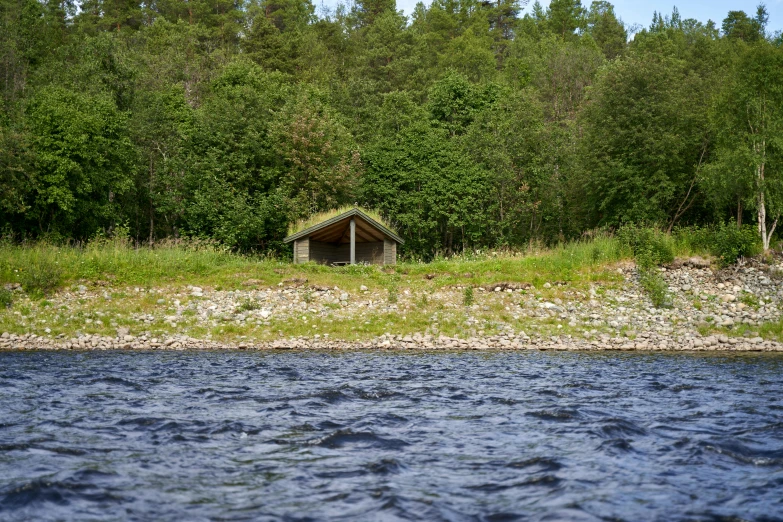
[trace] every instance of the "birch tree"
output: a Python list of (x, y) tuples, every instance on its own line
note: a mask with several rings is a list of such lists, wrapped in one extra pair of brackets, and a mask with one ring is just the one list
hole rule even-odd
[(728, 185), (749, 186), (747, 206), (755, 211), (758, 229), (765, 252), (769, 250), (771, 239), (783, 214), (783, 174), (781, 165), (783, 146), (783, 50), (763, 41), (757, 44), (742, 48), (731, 78), (713, 108), (712, 122), (717, 138), (715, 159), (710, 168), (713, 187), (724, 187)]

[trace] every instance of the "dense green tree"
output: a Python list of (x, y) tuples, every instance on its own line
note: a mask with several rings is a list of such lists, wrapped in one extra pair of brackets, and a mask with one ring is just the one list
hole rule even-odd
[(597, 0), (592, 2), (590, 9), (587, 15), (587, 33), (592, 37), (607, 59), (612, 59), (620, 55), (626, 47), (628, 35), (626, 29), (616, 16), (612, 4), (604, 0)]
[(437, 253), (449, 253), (486, 244), (484, 237), (487, 232), (489, 195), (487, 191), (487, 172), (472, 160), (446, 130), (419, 122), (402, 130), (398, 134), (380, 139), (365, 151), (364, 158), (366, 172), (362, 180), (362, 202), (376, 208), (389, 217), (406, 239), (405, 252), (429, 260)]
[(271, 137), (277, 158), (281, 186), (288, 199), (291, 218), (300, 218), (355, 201), (356, 191), (362, 167), (357, 147), (352, 137), (339, 120), (318, 98), (317, 93), (305, 92), (291, 99), (283, 108), (273, 128)]
[(393, 0), (365, 0), (331, 9), (301, 0), (0, 0), (0, 231), (22, 237), (84, 238), (122, 222), (139, 243), (188, 234), (215, 239), (240, 251), (280, 251), (286, 221), (341, 204), (359, 202), (377, 206), (401, 228), (409, 254), (430, 259), (436, 253), (491, 246), (519, 247), (530, 241), (556, 242), (576, 237), (594, 226), (653, 220), (667, 226), (756, 217), (766, 246), (771, 245), (781, 207), (780, 86), (780, 37), (768, 31), (768, 13), (762, 4), (754, 14), (731, 10), (721, 26), (682, 18), (676, 8), (668, 15), (655, 14), (649, 27), (636, 32), (631, 40), (608, 1), (553, 0), (546, 6), (521, 0), (434, 0), (404, 17)]
[(547, 29), (553, 33), (563, 38), (573, 38), (576, 31), (584, 29), (586, 22), (586, 12), (580, 0), (551, 0), (545, 15)]
[(469, 127), (462, 141), (464, 148), (487, 173), (487, 186), (492, 204), (484, 210), (494, 224), (491, 231), (493, 239), (498, 245), (518, 245), (538, 236), (543, 219), (551, 214), (551, 193), (546, 174), (551, 167), (547, 153), (548, 139), (542, 106), (531, 91), (522, 91), (505, 96), (489, 109), (479, 113)]
[(90, 95), (52, 86), (41, 89), (30, 101), (29, 109), (31, 132), (31, 145), (35, 154), (36, 174), (32, 181), (33, 195), (26, 217), (43, 233), (51, 233), (67, 237), (85, 238), (122, 220), (119, 198), (132, 189), (133, 148), (127, 133), (127, 115), (119, 111), (110, 96), (102, 95)]
[(765, 7), (762, 3), (757, 9), (757, 15), (753, 18), (749, 17), (744, 11), (730, 11), (722, 24), (722, 31), (727, 38), (732, 39), (742, 40), (746, 42), (757, 42), (765, 37), (764, 33), (768, 18), (767, 12)]
[(713, 110), (713, 126), (718, 139), (716, 157), (710, 169), (712, 193), (721, 196), (727, 193), (736, 198), (741, 205), (743, 201), (755, 211), (759, 233), (765, 250), (769, 250), (771, 238), (783, 213), (783, 50), (766, 42), (761, 42), (743, 49), (731, 77), (717, 101)]
[(652, 59), (646, 55), (634, 55), (615, 62), (600, 72), (584, 113), (585, 138), (583, 151), (589, 176), (586, 182), (598, 223), (649, 222), (672, 223), (681, 204), (681, 188), (690, 185), (704, 153), (706, 120), (694, 92), (699, 87), (699, 79), (687, 73), (684, 62), (673, 58)]
[[(285, 231), (274, 227), (286, 218), (279, 189), (279, 174), (276, 169), (276, 155), (271, 135), (273, 122), (291, 92), (283, 75), (264, 71), (254, 64), (238, 60), (228, 65), (213, 82), (209, 94), (193, 116), (193, 127), (187, 136), (187, 144), (184, 186), (185, 194), (182, 229), (201, 236), (214, 237), (237, 249), (266, 249)], [(239, 221), (255, 212), (258, 217), (247, 223)]]
[(484, 86), (478, 86), (470, 82), (462, 75), (451, 70), (446, 76), (432, 86), (429, 95), (428, 106), (433, 122), (447, 130), (451, 136), (463, 133), (478, 113), (494, 103), (498, 96), (498, 86), (491, 84)]

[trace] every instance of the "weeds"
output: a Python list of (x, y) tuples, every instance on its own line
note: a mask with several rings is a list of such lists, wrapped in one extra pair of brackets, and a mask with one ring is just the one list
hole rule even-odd
[(672, 304), (671, 296), (668, 290), (668, 286), (663, 278), (655, 267), (640, 268), (639, 270), (640, 280), (640, 284), (647, 293), (656, 308), (670, 308)]
[(396, 304), (398, 301), (398, 287), (396, 283), (393, 283), (388, 286), (388, 302), (391, 304)]
[(474, 291), (472, 286), (466, 286), (463, 292), (463, 305), (467, 307), (472, 305), (474, 302)]
[(741, 257), (746, 257), (751, 256), (759, 252), (759, 243), (757, 233), (754, 228), (748, 225), (737, 227), (736, 223), (732, 221), (727, 224), (722, 224), (715, 233), (714, 254), (718, 256), (721, 267), (725, 267), (734, 263)]
[(757, 310), (760, 306), (759, 300), (754, 294), (745, 292), (739, 296), (739, 301), (747, 306)]
[(13, 303), (13, 293), (9, 290), (5, 288), (0, 288), (0, 309), (5, 308), (10, 308)]
[(659, 265), (669, 263), (674, 260), (674, 247), (672, 238), (656, 228), (631, 225), (627, 225), (618, 230), (618, 237), (621, 243), (629, 249), (638, 262), (641, 257), (653, 265)]
[(26, 266), (22, 267), (19, 271), (19, 280), (25, 292), (32, 297), (41, 297), (49, 295), (61, 285), (62, 279), (62, 270), (53, 259), (48, 256), (39, 256), (33, 260)]
[(237, 308), (237, 312), (257, 310), (261, 308), (261, 305), (256, 301), (252, 299), (246, 299), (240, 303)]

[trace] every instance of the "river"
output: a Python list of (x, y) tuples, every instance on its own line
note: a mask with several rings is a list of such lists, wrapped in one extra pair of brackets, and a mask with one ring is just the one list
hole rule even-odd
[(783, 356), (772, 354), (557, 353), (553, 352), (495, 353), (133, 352), (0, 352), (0, 520), (477, 520), (676, 521), (783, 520)]

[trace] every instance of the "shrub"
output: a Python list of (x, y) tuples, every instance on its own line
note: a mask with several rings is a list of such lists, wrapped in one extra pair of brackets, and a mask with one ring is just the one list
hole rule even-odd
[(673, 230), (672, 235), (675, 242), (680, 250), (692, 253), (713, 253), (715, 242), (716, 227), (710, 225), (708, 226), (700, 226), (678, 227)]
[(396, 304), (398, 301), (398, 289), (396, 284), (394, 283), (393, 283), (389, 285), (388, 290), (388, 302), (391, 304)]
[(719, 262), (722, 267), (728, 266), (734, 263), (741, 257), (751, 256), (759, 252), (759, 239), (756, 230), (748, 224), (738, 228), (733, 220), (728, 223), (721, 225), (716, 232), (713, 248), (713, 253), (719, 258)]
[(463, 302), (464, 306), (470, 306), (473, 304), (474, 300), (474, 294), (473, 287), (469, 286), (465, 287), (463, 295)]
[(632, 252), (633, 256), (637, 259), (637, 264), (641, 260), (652, 265), (659, 265), (672, 262), (674, 259), (674, 251), (671, 245), (671, 239), (665, 234), (656, 228), (633, 225), (625, 225), (618, 232), (618, 238), (622, 244)]
[(62, 279), (62, 271), (58, 265), (51, 259), (47, 256), (36, 256), (29, 264), (20, 271), (20, 282), (25, 292), (32, 296), (39, 297), (50, 294), (60, 286)]
[(672, 304), (671, 296), (668, 290), (668, 285), (655, 267), (639, 267), (640, 284), (649, 296), (655, 307), (660, 308), (670, 308)]
[(0, 309), (5, 308), (10, 308), (13, 303), (13, 295), (11, 291), (5, 288), (0, 288)]
[[(257, 310), (261, 307), (259, 303), (255, 300), (248, 298), (239, 304), (237, 308), (237, 312)], [(307, 299), (306, 302), (310, 302)]]

